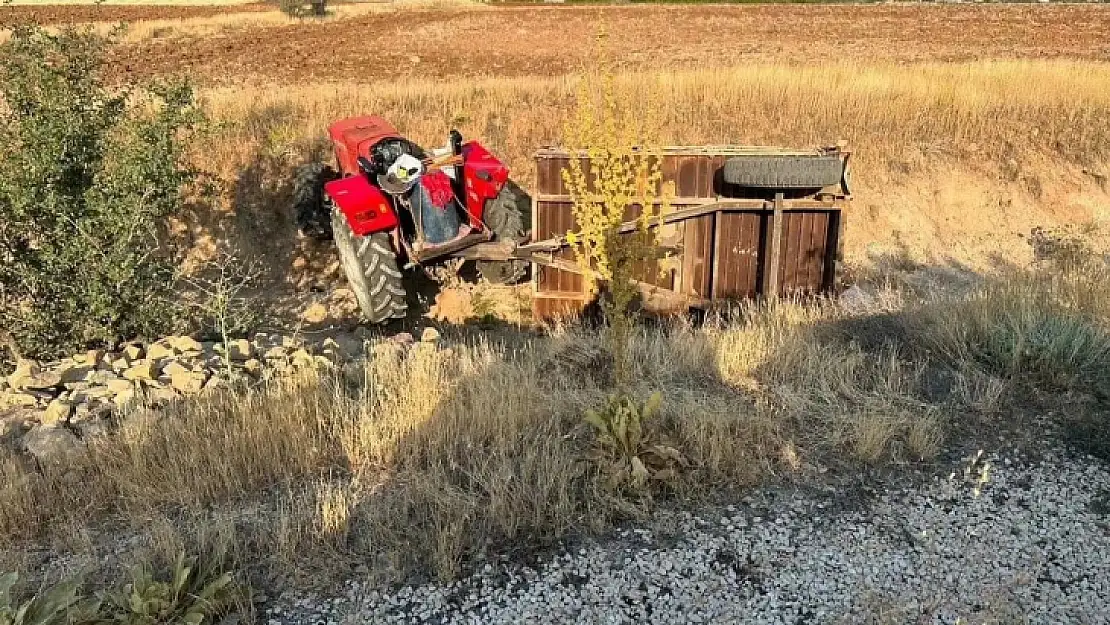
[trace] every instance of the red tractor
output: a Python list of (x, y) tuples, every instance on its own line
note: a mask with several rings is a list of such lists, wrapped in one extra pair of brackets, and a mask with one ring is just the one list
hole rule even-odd
[[(509, 169), (477, 141), (464, 142), (458, 131), (451, 131), (448, 147), (428, 152), (402, 136), (387, 120), (377, 116), (364, 116), (334, 122), (327, 131), (334, 147), (336, 167), (314, 162), (302, 167), (296, 175), (294, 198), (298, 224), (304, 234), (321, 238), (334, 237), (345, 273), (365, 318), (375, 324), (406, 317), (408, 298), (402, 279), (403, 270), (418, 267), (427, 269), (444, 260), (464, 256), (467, 249), (498, 241), (510, 249), (526, 240), (531, 199), (509, 179)], [(522, 278), (529, 263), (502, 254), (499, 260), (480, 259), (475, 263), (480, 274), (491, 282), (510, 283)]]

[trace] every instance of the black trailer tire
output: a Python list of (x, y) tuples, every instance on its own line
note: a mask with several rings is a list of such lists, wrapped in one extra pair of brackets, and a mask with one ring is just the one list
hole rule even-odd
[(723, 181), (728, 184), (751, 188), (790, 189), (818, 189), (839, 183), (843, 177), (844, 164), (840, 156), (802, 155), (754, 155), (731, 158), (725, 162), (722, 173)]
[(293, 205), (296, 223), (300, 232), (306, 236), (321, 240), (332, 239), (333, 233), (330, 219), (331, 203), (324, 190), (324, 184), (340, 177), (333, 168), (325, 164), (312, 162), (301, 166), (295, 171), (293, 189)]
[(372, 324), (382, 324), (391, 320), (404, 318), (407, 313), (407, 299), (403, 281), (403, 275), (398, 266), (396, 254), (392, 247), (390, 234), (386, 231), (363, 236), (355, 235), (341, 211), (334, 209), (332, 213), (332, 227), (341, 262), (349, 284), (356, 297), (362, 314)]
[[(519, 240), (527, 231), (527, 223), (531, 221), (531, 197), (510, 179), (505, 185), (496, 198), (486, 204), (482, 219), (495, 235), (496, 240)], [(528, 262), (515, 260), (513, 261), (477, 261), (475, 265), (480, 275), (491, 283), (498, 284), (511, 284), (520, 280), (527, 272)]]

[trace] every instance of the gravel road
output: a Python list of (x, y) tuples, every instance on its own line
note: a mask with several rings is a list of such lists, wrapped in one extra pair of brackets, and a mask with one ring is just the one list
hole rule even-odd
[(303, 599), (268, 617), (271, 623), (647, 623), (957, 623), (1110, 624), (1110, 473), (1100, 461), (1061, 452), (1048, 454), (1033, 462), (987, 457), (923, 485), (885, 490), (847, 507), (844, 495), (834, 492), (765, 490), (731, 506), (698, 514), (679, 513), (666, 536), (646, 529), (626, 529), (601, 542), (583, 546), (530, 568), (519, 565), (487, 568), (450, 585), (429, 584), (384, 592), (350, 581), (344, 596), (326, 601)]

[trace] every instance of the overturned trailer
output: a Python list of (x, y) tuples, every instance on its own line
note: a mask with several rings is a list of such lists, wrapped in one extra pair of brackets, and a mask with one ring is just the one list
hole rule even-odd
[[(672, 258), (659, 262), (644, 262), (636, 275), (647, 308), (665, 311), (708, 307), (718, 300), (825, 293), (835, 288), (844, 224), (843, 212), (851, 196), (849, 174), (850, 152), (842, 145), (811, 150), (732, 146), (714, 147), (669, 147), (662, 152), (662, 179), (675, 185), (668, 212), (659, 219), (662, 245), (676, 251)], [(533, 263), (534, 317), (542, 319), (575, 314), (591, 302), (586, 281), (574, 262), (573, 252), (564, 236), (575, 229), (572, 204), (561, 174), (573, 159), (585, 156), (550, 147), (536, 153), (536, 178), (532, 199), (532, 243), (520, 247), (515, 255), (528, 257)]]

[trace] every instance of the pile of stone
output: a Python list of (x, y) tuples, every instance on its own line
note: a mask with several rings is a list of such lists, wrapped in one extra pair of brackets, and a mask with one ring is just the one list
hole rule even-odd
[(40, 461), (54, 461), (80, 448), (80, 440), (106, 431), (113, 413), (132, 404), (157, 407), (168, 402), (210, 391), (233, 382), (249, 384), (310, 369), (328, 368), (363, 357), (366, 346), (365, 335), (344, 334), (313, 341), (295, 337), (260, 333), (250, 338), (218, 342), (201, 342), (187, 336), (172, 336), (147, 344), (129, 343), (114, 351), (92, 350), (51, 364), (22, 359), (7, 378), (0, 378), (0, 445), (29, 453)]

